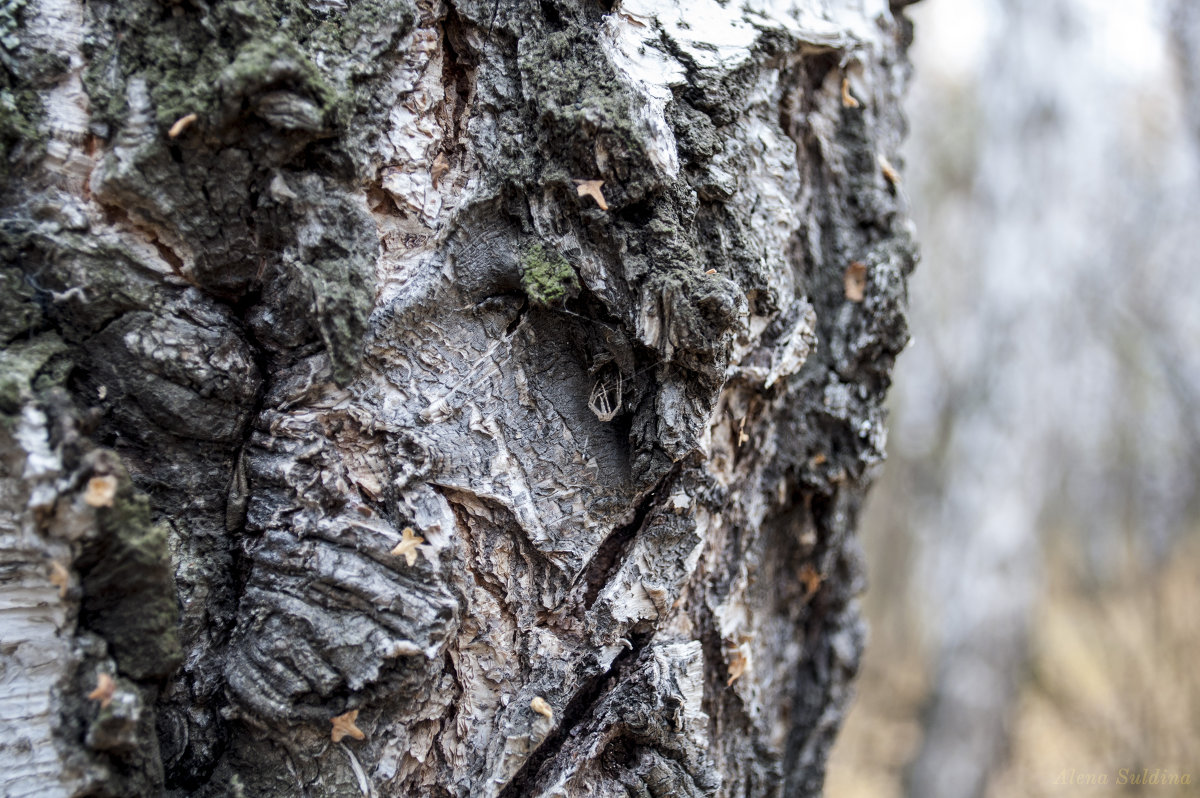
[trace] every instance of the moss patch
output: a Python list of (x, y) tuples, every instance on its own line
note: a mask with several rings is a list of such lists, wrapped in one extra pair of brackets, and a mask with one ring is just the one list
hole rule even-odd
[[(34, 289), (18, 269), (8, 264), (0, 264), (0, 342), (6, 342), (31, 329), (35, 329), (41, 321), (42, 314), (39, 307), (34, 301)], [(0, 242), (0, 259), (15, 254)]]
[(578, 278), (572, 266), (561, 254), (554, 250), (548, 250), (540, 244), (534, 244), (525, 253), (520, 262), (522, 287), (533, 305), (544, 307), (557, 306), (578, 294), (580, 286)]
[[(353, 377), (358, 361), (358, 347), (374, 297), (372, 284), (378, 241), (366, 212), (350, 207), (363, 181), (372, 178), (375, 144), (396, 88), (381, 79), (399, 56), (399, 44), (416, 19), (410, 0), (359, 0), (344, 8), (318, 8), (302, 0), (240, 0), (236, 2), (163, 5), (155, 0), (100, 1), (88, 5), (90, 32), (83, 49), (89, 61), (83, 79), (95, 110), (94, 119), (105, 124), (112, 146), (94, 174), (93, 190), (102, 203), (132, 210), (183, 243), (192, 254), (180, 267), (188, 281), (231, 304), (257, 290), (275, 319), (301, 318), (288, 349), (319, 337), (328, 347), (336, 380), (343, 384)], [(278, 179), (290, 186), (288, 199), (274, 198), (270, 187)], [(316, 246), (306, 232), (325, 226), (331, 232)], [(189, 114), (196, 117), (172, 139), (167, 132)], [(304, 296), (304, 307), (277, 304), (291, 296)], [(283, 285), (299, 281), (309, 290), (289, 294)]]
[(36, 395), (51, 387), (62, 384), (71, 367), (68, 348), (56, 334), (46, 333), (27, 341), (14, 342), (0, 351), (0, 414), (17, 414), (22, 403), (33, 399)]
[(135, 489), (117, 456), (101, 454), (97, 468), (117, 476), (119, 486), (112, 507), (97, 509), (100, 535), (86, 546), (75, 564), (83, 575), (82, 623), (105, 638), (122, 674), (135, 679), (159, 678), (170, 674), (182, 661), (174, 580), (168, 553), (166, 527), (152, 522), (149, 498)]
[(7, 182), (15, 160), (27, 146), (32, 148), (25, 156), (32, 156), (41, 150), (37, 129), (43, 114), (42, 104), (21, 53), (24, 9), (29, 0), (0, 0), (0, 157), (0, 184)]
[(396, 45), (415, 20), (413, 12), (406, 0), (366, 0), (343, 12), (314, 10), (308, 3), (295, 0), (245, 0), (201, 6), (165, 6), (152, 0), (129, 0), (96, 6), (94, 32), (84, 43), (89, 63), (83, 79), (100, 118), (115, 126), (126, 117), (126, 85), (135, 76), (145, 80), (159, 125), (165, 127), (189, 113), (226, 122), (244, 110), (242, 100), (254, 91), (284, 89), (301, 94), (312, 102), (323, 124), (333, 127), (343, 126), (355, 108), (365, 105), (370, 95), (361, 84), (365, 70), (379, 69), (378, 56)]

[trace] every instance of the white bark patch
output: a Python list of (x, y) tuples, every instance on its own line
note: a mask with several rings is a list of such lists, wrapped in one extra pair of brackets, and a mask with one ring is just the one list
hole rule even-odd
[(62, 757), (59, 747), (59, 702), (55, 695), (66, 686), (76, 663), (72, 654), (73, 624), (68, 613), (69, 603), (60, 598), (59, 588), (50, 581), (50, 562), (69, 563), (72, 555), (66, 541), (47, 539), (39, 530), (36, 518), (58, 495), (55, 482), (61, 473), (61, 462), (49, 447), (45, 415), (29, 405), (25, 406), (14, 440), (1, 430), (5, 477), (0, 477), (0, 557), (4, 563), (4, 577), (0, 581), (0, 635), (5, 643), (0, 655), (0, 681), (3, 693), (0, 703), (0, 765), (3, 794), (14, 796), (69, 796), (83, 791), (87, 780)]
[(84, 91), (81, 79), (84, 61), (80, 48), (85, 33), (82, 6), (73, 0), (44, 0), (29, 7), (25, 13), (26, 21), (21, 34), (24, 44), (66, 57), (69, 63), (66, 73), (44, 94), (45, 126), (47, 131), (45, 168), (65, 181), (66, 187), (74, 193), (80, 192), (91, 170), (92, 160), (83, 150), (90, 120), (88, 99)]
[[(774, 261), (765, 265), (771, 280), (769, 290), (778, 298), (792, 295), (793, 270), (785, 263), (789, 240), (801, 225), (801, 214), (807, 205), (798, 166), (796, 145), (779, 127), (777, 110), (783, 99), (778, 70), (763, 72), (748, 99), (748, 104), (752, 111), (740, 117), (724, 151), (713, 159), (712, 169), (734, 175), (731, 203), (755, 209), (751, 217), (752, 233), (762, 244), (762, 251), (770, 254)], [(748, 159), (750, 168), (738, 167)]]
[(657, 167), (668, 177), (675, 178), (679, 171), (679, 159), (675, 137), (665, 117), (665, 110), (672, 97), (671, 87), (686, 82), (686, 73), (679, 61), (663, 53), (659, 47), (647, 41), (647, 35), (652, 29), (623, 7), (621, 12), (606, 16), (602, 30), (602, 45), (614, 66), (643, 100), (637, 111), (639, 120), (646, 130), (647, 152)]
[[(654, 20), (655, 26), (645, 25), (640, 29), (645, 31), (645, 37), (639, 46), (648, 48), (662, 45), (653, 41), (658, 35), (655, 27), (664, 32), (701, 68), (731, 70), (744, 63), (749, 58), (752, 46), (760, 33), (749, 21), (741, 3), (719, 3), (714, 0), (683, 3), (678, 0), (631, 0), (621, 4), (620, 14), (625, 16), (627, 24), (636, 24), (631, 21)], [(679, 67), (673, 82), (680, 83), (685, 81), (683, 68)]]
[(428, 4), (422, 3), (420, 23), (398, 47), (405, 57), (390, 76), (389, 83), (397, 89), (398, 96), (388, 115), (388, 125), (379, 138), (376, 150), (380, 157), (379, 172), (382, 186), (401, 210), (412, 215), (429, 231), (437, 229), (444, 220), (443, 213), (460, 204), (463, 195), (461, 170), (447, 168), (446, 172), (437, 166), (439, 159), (460, 144), (448, 127), (453, 115), (441, 107), (446, 101), (445, 47), (439, 21), (445, 14), (443, 3), (436, 1)]
[[(798, 3), (793, 0), (751, 0), (741, 3), (700, 0), (685, 3), (678, 0), (626, 0), (614, 15), (622, 19), (612, 25), (624, 56), (640, 64), (638, 74), (643, 80), (654, 74), (651, 70), (658, 59), (647, 51), (661, 47), (657, 40), (659, 32), (665, 33), (699, 68), (729, 71), (744, 65), (751, 58), (753, 46), (763, 31), (773, 29), (787, 32), (799, 40), (818, 47), (849, 49), (875, 38), (876, 18), (891, 19), (887, 0), (852, 0), (845, 2)], [(660, 64), (668, 70), (659, 78), (674, 86), (685, 81), (683, 67), (670, 58), (674, 65)]]
[(703, 710), (704, 680), (704, 661), (702, 644), (695, 640), (684, 643), (676, 643), (663, 646), (654, 651), (654, 663), (659, 672), (675, 686), (682, 701), (683, 711), (680, 726), (688, 737), (695, 743), (697, 750), (708, 750), (708, 716)]
[(389, 113), (389, 124), (382, 143), (383, 164), (380, 171), (383, 186), (401, 208), (416, 214), (428, 228), (434, 228), (443, 204), (443, 197), (434, 184), (431, 166), (446, 135), (432, 110), (444, 95), (442, 68), (443, 58), (439, 31), (432, 26), (415, 28), (401, 47), (408, 57), (394, 79), (413, 85), (412, 89)]
[[(890, 14), (885, 0), (865, 0), (855, 3), (822, 4), (820, 11), (779, 0), (738, 3), (705, 0), (684, 3), (679, 0), (625, 0), (619, 10), (606, 16), (602, 28), (602, 45), (610, 60), (644, 102), (637, 112), (647, 134), (645, 143), (651, 159), (667, 176), (676, 177), (680, 166), (675, 138), (664, 114), (673, 88), (687, 84), (688, 72), (676, 57), (665, 51), (661, 37), (665, 34), (699, 69), (729, 72), (749, 62), (756, 42), (764, 29), (782, 30), (814, 46), (849, 50), (871, 38), (875, 17)], [(764, 126), (732, 139), (753, 142), (761, 138), (764, 146), (772, 146), (773, 133)], [(778, 72), (768, 71), (762, 74), (769, 79), (777, 78)]]
[(446, 230), (455, 209), (465, 204), (474, 191), (477, 171), (469, 139), (459, 139), (453, 129), (455, 109), (446, 107), (454, 87), (447, 87), (446, 54), (440, 21), (446, 14), (441, 0), (419, 3), (420, 20), (397, 49), (405, 56), (386, 79), (395, 95), (383, 130), (376, 140), (379, 184), (396, 207), (373, 200), (371, 209), (379, 229), (382, 251), (377, 270), (381, 304), (390, 300), (402, 284), (408, 281), (434, 247), (440, 231)]

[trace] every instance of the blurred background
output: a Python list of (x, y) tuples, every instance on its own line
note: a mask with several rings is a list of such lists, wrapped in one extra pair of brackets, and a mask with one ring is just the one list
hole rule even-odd
[(925, 0), (907, 10), (916, 23), (905, 184), (924, 255), (910, 286), (913, 344), (899, 360), (893, 389), (889, 461), (877, 483), (861, 530), (872, 582), (863, 604), (872, 632), (854, 706), (831, 761), (826, 789), (828, 798), (955, 798), (1069, 795), (1200, 795), (1200, 254), (1200, 0)]

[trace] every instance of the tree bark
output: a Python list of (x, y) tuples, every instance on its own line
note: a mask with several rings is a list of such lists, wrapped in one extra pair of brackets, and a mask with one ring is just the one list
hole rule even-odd
[(882, 0), (742, 4), (547, 0), (193, 2), (32, 0), (3, 6), (4, 259), (0, 404), (5, 700), (0, 703), (0, 781), (5, 795), (817, 795), (864, 641), (855, 597), (864, 584), (853, 526), (886, 440), (881, 402), (907, 335), (903, 310), (914, 251), (896, 165), (910, 25)]

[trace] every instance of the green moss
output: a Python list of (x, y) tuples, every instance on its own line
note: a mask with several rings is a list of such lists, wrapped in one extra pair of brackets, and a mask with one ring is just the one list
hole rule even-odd
[(586, 135), (602, 129), (631, 134), (631, 98), (618, 79), (612, 67), (605, 61), (591, 58), (600, 48), (595, 35), (582, 27), (572, 26), (569, 30), (522, 38), (519, 47), (519, 65), (524, 91), (535, 101), (539, 117), (558, 126), (578, 128), (579, 134)]
[[(100, 0), (87, 6), (91, 15), (84, 82), (95, 109), (94, 118), (108, 124), (108, 137), (122, 136), (123, 147), (112, 149), (95, 174), (92, 184), (104, 203), (135, 209), (188, 244), (197, 257), (187, 265), (187, 279), (229, 302), (257, 286), (266, 297), (286, 294), (263, 285), (263, 251), (282, 253), (287, 267), (273, 271), (277, 279), (304, 283), (307, 308), (278, 307), (281, 316), (304, 314), (315, 304), (312, 327), (329, 349), (336, 380), (343, 383), (352, 378), (373, 295), (372, 279), (378, 239), (369, 216), (365, 228), (336, 197), (368, 175), (380, 119), (390, 111), (382, 76), (394, 61), (396, 48), (415, 20), (410, 0), (358, 0), (345, 9), (318, 10), (305, 0), (236, 0), (232, 2), (164, 5), (156, 0)], [(283, 173), (296, 194), (293, 201), (264, 201), (260, 213), (251, 213), (273, 178)], [(319, 247), (294, 240), (314, 220), (331, 231)], [(146, 130), (127, 106), (136, 98), (148, 99), (155, 129)], [(198, 117), (187, 133), (173, 140), (164, 134), (178, 120), (190, 114)], [(330, 180), (310, 187), (306, 178), (314, 167)]]
[(55, 333), (45, 333), (30, 340), (11, 343), (0, 351), (0, 413), (11, 415), (18, 412), (22, 403), (33, 399), (36, 395), (62, 383), (70, 369), (69, 348)]
[[(40, 308), (34, 301), (34, 290), (19, 270), (10, 264), (0, 264), (0, 343), (9, 341), (28, 330), (36, 328), (40, 322), (42, 316)], [(0, 257), (9, 254), (0, 247)]]
[[(33, 157), (42, 150), (37, 131), (38, 125), (43, 115), (43, 107), (35, 87), (29, 76), (30, 71), (22, 61), (21, 47), (22, 43), (23, 11), (29, 0), (0, 0), (0, 157), (0, 184), (7, 182), (15, 159), (24, 144), (32, 149), (25, 155)], [(34, 72), (43, 73), (47, 69), (38, 67)], [(34, 54), (35, 58), (45, 54)]]
[[(309, 58), (284, 32), (272, 33), (260, 15), (236, 12), (247, 10), (245, 4), (233, 3), (223, 14), (215, 10), (210, 16), (220, 22), (241, 17), (245, 24), (240, 34), (229, 32), (214, 41), (198, 15), (186, 14), (157, 22), (150, 9), (137, 2), (121, 5), (112, 24), (119, 33), (112, 45), (95, 54), (84, 78), (101, 116), (114, 125), (125, 117), (126, 85), (135, 75), (145, 80), (159, 126), (169, 127), (175, 120), (194, 112), (210, 127), (231, 123), (242, 112), (241, 101), (254, 91), (275, 85), (308, 95), (324, 111), (335, 117), (336, 99)], [(118, 81), (108, 79), (116, 71)]]
[(520, 262), (522, 286), (526, 294), (534, 305), (542, 307), (557, 306), (578, 294), (580, 286), (578, 278), (572, 266), (561, 254), (554, 250), (547, 251), (541, 244), (534, 244), (525, 253)]
[[(573, 193), (575, 187), (565, 178), (606, 179), (605, 196), (612, 207), (640, 201), (660, 186), (660, 181), (642, 143), (637, 101), (628, 91), (605, 56), (596, 34), (582, 25), (571, 24), (563, 31), (531, 33), (522, 37), (518, 44), (518, 62), (522, 91), (528, 101), (527, 120), (511, 119), (509, 128), (500, 128), (501, 151), (492, 168), (511, 183), (528, 188), (558, 183)], [(531, 161), (528, 143), (529, 130), (539, 131), (538, 150), (546, 162)], [(603, 169), (597, 159), (597, 152), (604, 152)]]
[(28, 0), (0, 0), (0, 46), (6, 51), (13, 51), (18, 47), (20, 42), (21, 12), (28, 3)]
[(37, 126), (43, 114), (42, 106), (36, 92), (10, 73), (0, 78), (4, 82), (0, 87), (0, 152), (3, 156), (3, 161), (0, 165), (0, 176), (8, 177), (10, 165), (18, 144), (36, 139)]
[[(301, 49), (281, 34), (267, 39), (252, 40), (242, 47), (228, 66), (221, 71), (216, 88), (225, 106), (225, 113), (237, 114), (242, 99), (274, 84), (285, 84), (291, 92), (300, 94), (312, 102), (317, 115), (308, 127), (315, 130), (333, 126), (341, 116), (338, 96), (319, 70)], [(178, 118), (177, 111), (167, 107), (158, 109), (160, 123), (167, 124)]]
[(100, 535), (86, 546), (76, 565), (83, 575), (82, 624), (105, 638), (122, 674), (135, 679), (158, 678), (169, 674), (180, 664), (182, 653), (178, 633), (178, 613), (173, 575), (167, 548), (167, 529), (152, 522), (149, 498), (135, 489), (116, 455), (101, 457), (105, 471), (118, 477), (118, 488), (112, 507), (97, 509)]
[(333, 378), (340, 385), (346, 385), (355, 377), (360, 359), (359, 345), (365, 330), (373, 298), (370, 282), (364, 268), (370, 261), (349, 256), (342, 258), (326, 258), (311, 264), (298, 264), (302, 277), (312, 290), (316, 326), (329, 354)]
[(189, 113), (196, 113), (210, 127), (233, 123), (245, 110), (243, 100), (260, 91), (286, 90), (306, 97), (318, 109), (324, 126), (343, 127), (365, 99), (360, 82), (383, 68), (378, 57), (410, 29), (415, 17), (406, 0), (372, 0), (356, 3), (343, 14), (318, 12), (299, 0), (241, 0), (204, 6), (177, 6), (185, 13), (165, 13), (156, 0), (123, 0), (119, 3), (98, 4), (94, 12), (97, 18), (84, 49), (90, 60), (83, 79), (98, 116), (114, 126), (125, 120), (127, 83), (135, 76), (145, 80), (159, 125), (165, 127)]

